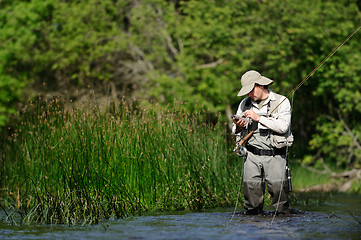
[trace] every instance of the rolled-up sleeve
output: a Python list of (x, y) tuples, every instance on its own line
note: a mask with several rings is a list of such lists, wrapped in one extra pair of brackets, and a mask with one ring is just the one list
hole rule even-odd
[(287, 98), (283, 97), (281, 101), (282, 103), (276, 108), (279, 108), (275, 110), (275, 113), (271, 114), (273, 116), (269, 117), (261, 116), (259, 123), (273, 131), (280, 134), (285, 134), (288, 130), (290, 126), (291, 122), (291, 108), (289, 100)]

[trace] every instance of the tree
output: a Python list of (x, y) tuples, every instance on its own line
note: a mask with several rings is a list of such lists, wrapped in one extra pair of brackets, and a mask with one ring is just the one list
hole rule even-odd
[[(305, 77), (340, 43), (360, 24), (359, 0), (323, 1), (278, 0), (270, 1), (249, 0), (245, 1), (231, 0), (176, 0), (172, 1), (156, 0), (122, 0), (87, 1), (35, 0), (30, 1), (1, 1), (0, 20), (0, 126), (5, 124), (10, 113), (15, 111), (17, 103), (25, 100), (20, 95), (29, 96), (40, 93), (50, 95), (67, 92), (74, 101), (88, 95), (91, 89), (97, 93), (100, 99), (110, 91), (113, 97), (134, 96), (143, 99), (143, 104), (150, 104), (155, 101), (164, 105), (179, 104), (190, 112), (206, 111), (207, 118), (221, 114), (221, 121), (226, 121), (242, 99), (235, 95), (240, 88), (240, 77), (247, 70), (254, 69), (275, 80), (272, 89), (286, 95)], [(357, 65), (360, 60), (360, 33), (358, 33), (323, 65), (295, 94), (293, 104), (293, 130), (300, 155), (306, 152), (318, 156), (319, 160), (357, 167), (360, 163), (360, 125), (357, 120), (361, 110), (360, 101), (360, 70)], [(343, 135), (342, 141), (335, 140), (334, 135)], [(331, 146), (335, 154), (329, 153)]]
[[(235, 109), (239, 101), (235, 96), (240, 86), (239, 79), (242, 73), (251, 68), (255, 69), (275, 80), (274, 90), (286, 95), (303, 79), (339, 44), (358, 26), (360, 19), (360, 12), (355, 1), (248, 1), (244, 2), (234, 1), (180, 1), (180, 15), (176, 20), (168, 21), (170, 11), (157, 11), (157, 17), (164, 21), (163, 28), (170, 34), (163, 38), (175, 51), (168, 51), (174, 54), (169, 59), (169, 65), (162, 70), (156, 69), (151, 77), (153, 85), (149, 94), (165, 104), (172, 102), (176, 99), (188, 102), (187, 107), (189, 111), (196, 111), (204, 107), (211, 113), (224, 112), (228, 109)], [(354, 117), (359, 114), (360, 95), (359, 88), (360, 71), (357, 66), (360, 58), (359, 35), (355, 35), (343, 48), (323, 65), (294, 96), (293, 129), (296, 134), (297, 144), (303, 153), (308, 147), (308, 140), (311, 140), (311, 148), (318, 153), (313, 161), (326, 159), (327, 162), (347, 162), (349, 166), (358, 165), (361, 160), (359, 156), (359, 125)], [(334, 133), (326, 126), (330, 125), (329, 118), (334, 123), (344, 126), (343, 134), (347, 140), (342, 143), (328, 140)], [(336, 114), (341, 108), (345, 118), (339, 119)], [(347, 153), (347, 161), (338, 158), (343, 153)], [(328, 147), (333, 147), (335, 153), (330, 153)], [(346, 83), (345, 79), (353, 79)], [(322, 130), (317, 126), (323, 126)]]
[(30, 97), (40, 94), (50, 96), (66, 92), (71, 99), (76, 100), (90, 93), (89, 89), (93, 89), (101, 97), (109, 92), (109, 87), (115, 98), (119, 95), (123, 96), (141, 86), (148, 66), (142, 59), (137, 47), (133, 43), (128, 31), (129, 27), (129, 20), (128, 11), (136, 1), (113, 1), (109, 0), (99, 1), (94, 0), (86, 1), (36, 0), (32, 1), (17, 1), (2, 3), (4, 7), (0, 11), (0, 57), (1, 61), (0, 70), (0, 126), (4, 126), (8, 120), (9, 114), (15, 112), (17, 103), (26, 101)]

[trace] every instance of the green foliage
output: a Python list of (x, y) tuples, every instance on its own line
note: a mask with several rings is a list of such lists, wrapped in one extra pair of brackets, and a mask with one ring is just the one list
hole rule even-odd
[[(240, 87), (239, 78), (242, 73), (251, 68), (256, 69), (275, 80), (273, 90), (286, 95), (303, 79), (359, 25), (360, 17), (356, 2), (344, 1), (266, 1), (262, 3), (258, 1), (248, 1), (240, 3), (236, 1), (187, 1), (181, 3), (179, 21), (183, 24), (165, 25), (177, 49), (172, 66), (151, 76), (154, 84), (149, 93), (160, 102), (169, 103), (177, 99), (187, 102), (188, 111), (194, 111), (205, 106), (209, 112), (225, 112), (228, 106), (236, 106), (240, 100), (234, 97)], [(360, 149), (359, 126), (356, 115), (360, 115), (360, 70), (357, 64), (360, 60), (360, 33), (358, 33), (323, 65), (319, 69), (296, 94), (293, 115), (293, 130), (296, 134), (297, 143), (304, 150), (307, 146), (307, 139), (311, 139), (311, 149), (328, 162), (337, 162), (344, 167), (358, 167), (361, 161), (359, 154)], [(334, 124), (344, 125), (343, 138), (334, 138)], [(342, 111), (343, 118), (338, 120), (342, 122), (329, 121), (338, 111)], [(169, 12), (161, 16), (166, 23)], [(345, 154), (344, 159), (338, 157), (341, 153)], [(311, 162), (318, 162), (315, 157)], [(327, 119), (321, 117), (328, 114)], [(353, 129), (352, 133), (346, 128)]]
[[(166, 103), (170, 100), (184, 101), (188, 102), (187, 106), (189, 111), (197, 111), (205, 107), (211, 113), (224, 112), (231, 102), (235, 87), (237, 84), (237, 77), (241, 71), (240, 66), (235, 66), (239, 60), (235, 63), (233, 61), (241, 58), (241, 51), (236, 51), (243, 46), (235, 46), (241, 43), (236, 36), (243, 30), (234, 28), (234, 18), (238, 10), (245, 4), (239, 4), (234, 1), (230, 1), (223, 5), (222, 3), (209, 3), (209, 1), (187, 1), (180, 4), (178, 11), (183, 13), (177, 17), (178, 21), (171, 25), (166, 25), (167, 31), (172, 41), (171, 43), (167, 42), (168, 48), (175, 49), (172, 53), (173, 65), (166, 69), (160, 74), (151, 75), (154, 84), (150, 93), (156, 100)], [(164, 20), (167, 16), (161, 16)]]
[[(316, 161), (320, 158), (325, 160), (327, 162), (336, 163), (340, 167), (345, 168), (354, 167), (358, 168), (361, 167), (361, 158), (360, 137), (358, 136), (361, 130), (360, 125), (356, 124), (354, 128), (350, 127), (345, 120), (346, 116), (342, 116), (342, 114), (338, 112), (338, 117), (332, 118), (334, 117), (327, 116), (327, 119), (319, 117), (318, 120), (324, 124), (317, 125), (317, 133), (313, 137), (310, 143), (311, 148), (318, 151), (318, 157), (313, 159), (317, 160)], [(351, 120), (350, 122), (357, 122)]]
[(357, 180), (359, 181), (355, 181), (352, 186), (352, 190), (351, 191), (355, 193), (360, 193), (361, 191), (361, 180)]
[[(167, 55), (157, 53), (172, 64), (162, 70), (158, 68), (149, 75), (154, 82), (148, 93), (159, 102), (166, 104), (171, 103), (175, 100), (187, 102), (187, 111), (193, 111), (205, 107), (210, 113), (225, 112), (228, 106), (233, 106), (233, 112), (240, 100), (235, 97), (240, 86), (239, 79), (242, 73), (251, 68), (255, 69), (276, 80), (272, 89), (286, 96), (303, 79), (357, 27), (359, 22), (359, 10), (355, 2), (345, 1), (266, 1), (262, 3), (258, 1), (248, 1), (240, 3), (236, 1), (181, 1), (177, 11), (181, 13), (176, 23), (173, 16), (172, 21), (167, 21), (173, 9), (157, 12), (163, 27), (169, 35), (164, 36), (164, 48), (177, 50)], [(318, 139), (313, 133), (321, 130), (315, 126), (326, 124), (323, 129), (328, 129), (330, 122), (321, 116), (326, 114), (332, 116), (342, 108), (345, 123), (350, 129), (358, 129), (359, 124), (355, 120), (355, 116), (360, 114), (359, 87), (360, 71), (357, 63), (360, 59), (359, 32), (334, 55), (296, 92), (293, 113), (293, 128), (297, 142), (304, 153), (308, 140), (313, 138), (311, 143), (313, 150), (328, 161), (338, 162), (345, 167), (344, 161), (335, 157), (341, 152), (350, 152), (357, 148), (360, 142), (357, 138), (351, 143), (352, 147), (344, 143), (335, 144), (337, 140), (325, 141), (332, 135), (332, 131), (324, 130)], [(356, 151), (347, 167), (358, 166), (360, 161)], [(160, 38), (159, 32), (155, 30), (154, 34), (144, 35), (148, 39)], [(342, 148), (333, 155), (327, 147)], [(352, 135), (359, 135), (357, 130)], [(151, 21), (148, 17), (145, 21)], [(172, 42), (166, 42), (170, 38)], [(315, 158), (310, 162), (316, 162)]]
[[(171, 1), (157, 0), (92, 0), (88, 1), (35, 0), (31, 1), (0, 1), (0, 126), (4, 126), (16, 109), (18, 104), (28, 97), (42, 93), (52, 95), (65, 91), (74, 99), (81, 99), (89, 92), (88, 88), (94, 89), (101, 95), (108, 94), (109, 89), (114, 97), (133, 96), (141, 97), (145, 102), (178, 105), (192, 114), (206, 108), (206, 115), (217, 119), (219, 112), (224, 116), (220, 121), (226, 121), (226, 112), (234, 112), (240, 100), (236, 95), (240, 87), (240, 76), (249, 69), (254, 69), (275, 80), (272, 90), (286, 95), (303, 79), (360, 24), (360, 11), (357, 0), (323, 1), (280, 0), (270, 1), (249, 0), (245, 1), (231, 0), (206, 1), (184, 0)], [(361, 95), (360, 91), (361, 71), (358, 66), (361, 59), (360, 30), (310, 78), (296, 93), (294, 98), (292, 127), (300, 154), (306, 153), (343, 166), (360, 166), (360, 125), (357, 119), (361, 112)], [(338, 159), (339, 153), (353, 155), (342, 160)], [(342, 135), (341, 141), (334, 139), (336, 132)], [(330, 148), (338, 149), (335, 154), (329, 152)], [(308, 149), (310, 140), (312, 149)]]
[[(128, 42), (123, 19), (126, 17), (127, 6), (128, 2), (124, 1), (90, 1), (81, 1), (35, 0), (22, 2), (16, 1), (0, 10), (0, 72), (1, 88), (0, 99), (1, 117), (7, 119), (9, 115), (14, 109), (15, 104), (28, 97), (43, 91), (50, 94), (66, 91), (70, 91), (70, 97), (78, 97), (73, 89), (77, 87), (84, 88), (92, 86), (103, 90), (102, 83), (122, 77), (123, 72), (119, 73), (115, 70), (126, 64), (120, 60), (132, 58), (127, 52)], [(112, 81), (127, 88), (128, 83), (126, 78), (123, 82)], [(25, 86), (33, 86), (31, 91), (23, 91)], [(5, 121), (1, 121), (0, 126), (4, 125)], [(23, 98), (19, 98), (21, 94), (25, 94)]]
[(298, 190), (317, 185), (321, 184), (325, 184), (330, 182), (329, 174), (324, 173), (324, 174), (320, 173), (316, 173), (309, 170), (298, 163), (293, 163), (292, 162), (291, 167), (292, 185), (294, 190), (297, 192)]
[(224, 124), (212, 127), (204, 123), (199, 124), (197, 117), (186, 113), (177, 107), (168, 109), (164, 108), (162, 112), (156, 111), (152, 108), (142, 109), (135, 103), (122, 102), (117, 111), (115, 105), (103, 112), (96, 106), (89, 105), (66, 111), (61, 100), (57, 99), (50, 102), (40, 102), (32, 104), (23, 112), (24, 116), (23, 121), (14, 132), (10, 138), (3, 141), (6, 147), (1, 159), (0, 197), (2, 206), (6, 201), (18, 206), (24, 215), (23, 222), (32, 222), (72, 224), (81, 222), (94, 223), (103, 218), (117, 218), (146, 211), (163, 211), (187, 209), (196, 210), (233, 205), (237, 194), (241, 172), (241, 161), (229, 150), (227, 135)]

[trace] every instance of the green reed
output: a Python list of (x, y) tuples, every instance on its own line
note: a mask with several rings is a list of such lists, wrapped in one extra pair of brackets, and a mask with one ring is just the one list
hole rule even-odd
[(1, 161), (1, 204), (17, 208), (24, 222), (61, 223), (65, 224), (84, 223), (96, 223), (103, 218), (119, 218), (148, 211), (197, 210), (222, 206), (232, 206), (236, 200), (241, 175), (242, 161), (229, 151), (232, 147), (227, 144), (229, 137), (224, 124), (211, 125), (204, 122), (204, 114), (190, 115), (175, 107), (162, 109), (158, 106), (141, 108), (138, 102), (127, 103), (123, 101), (116, 105), (103, 109), (91, 104), (67, 110), (59, 99), (50, 102), (32, 103), (23, 113), (22, 122), (17, 125), (12, 135), (4, 137)]

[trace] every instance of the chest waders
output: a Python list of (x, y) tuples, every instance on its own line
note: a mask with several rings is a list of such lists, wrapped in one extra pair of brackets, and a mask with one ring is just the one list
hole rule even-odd
[[(286, 97), (285, 99), (278, 104), (275, 108), (275, 109), (287, 98), (301, 87), (322, 65), (338, 51), (338, 49), (342, 47), (353, 35), (357, 33), (357, 31), (361, 28), (361, 24), (340, 44), (325, 58), (324, 58), (322, 62), (305, 77)], [(237, 154), (241, 156), (246, 153), (245, 148), (242, 148), (242, 146), (252, 135), (255, 131), (256, 130), (252, 130), (252, 131), (248, 133), (248, 135), (243, 138), (239, 143), (238, 141), (236, 147), (234, 150)], [(287, 177), (290, 181), (290, 172), (288, 164), (288, 160), (287, 163), (287, 169), (286, 169), (288, 177)], [(240, 187), (238, 192), (235, 210), (234, 210), (232, 218), (234, 216), (239, 198), (238, 198), (240, 190)], [(291, 185), (289, 185), (289, 191), (291, 191)], [(275, 214), (273, 218), (271, 223), (272, 223), (276, 214)]]

